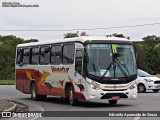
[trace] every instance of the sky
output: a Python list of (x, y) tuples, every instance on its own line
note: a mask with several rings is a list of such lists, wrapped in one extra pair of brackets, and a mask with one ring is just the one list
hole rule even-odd
[[(160, 9), (159, 4), (160, 6), (160, 0), (1, 0), (0, 13), (0, 35), (15, 35), (22, 38), (27, 39), (38, 39), (39, 41), (50, 40), (54, 39), (63, 38), (65, 33), (72, 32), (76, 32), (76, 29), (82, 29), (78, 31), (81, 32), (85, 31), (89, 35), (97, 36), (102, 36), (109, 35), (114, 33), (118, 33), (123, 34), (128, 37), (132, 40), (142, 40), (142, 38), (148, 35), (155, 35), (160, 36)], [(2, 2), (19, 2), (20, 4), (29, 5), (38, 4), (40, 7), (2, 7)], [(112, 28), (113, 27), (129, 26), (151, 24), (155, 23), (159, 23), (159, 24), (151, 25), (140, 27), (134, 27)], [(3, 31), (5, 30), (29, 30), (27, 31)], [(111, 28), (113, 29), (94, 29), (95, 28)], [(28, 31), (30, 30), (42, 30), (40, 31)], [(93, 29), (95, 30), (85, 30), (87, 29)], [(46, 30), (54, 30), (52, 31), (44, 31)]]

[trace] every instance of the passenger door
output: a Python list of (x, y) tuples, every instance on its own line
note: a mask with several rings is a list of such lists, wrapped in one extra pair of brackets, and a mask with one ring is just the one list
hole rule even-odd
[(76, 50), (75, 61), (75, 79), (76, 81), (74, 82), (79, 83), (83, 83), (84, 82), (83, 77), (83, 49), (78, 49)]
[(77, 99), (85, 100), (85, 96), (87, 96), (88, 92), (87, 93), (87, 88), (85, 78), (84, 79), (85, 74), (83, 70), (84, 65), (82, 64), (84, 64), (83, 61), (84, 53), (83, 49), (78, 49), (76, 50), (75, 61), (75, 91), (78, 92), (78, 94), (77, 92), (79, 98)]

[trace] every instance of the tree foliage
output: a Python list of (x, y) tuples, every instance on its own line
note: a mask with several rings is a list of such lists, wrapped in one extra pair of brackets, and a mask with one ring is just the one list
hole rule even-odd
[(71, 32), (69, 33), (64, 34), (64, 38), (67, 38), (78, 37), (78, 32), (74, 33)]
[(117, 37), (130, 39), (131, 38), (124, 36), (126, 35), (115, 33), (111, 35), (105, 35), (108, 37)]
[(88, 35), (87, 34), (87, 33), (83, 31), (83, 32), (80, 33), (80, 36), (90, 36)]
[(22, 43), (35, 42), (39, 40), (33, 39), (29, 40), (25, 40), (12, 35), (8, 35), (10, 36), (0, 36), (0, 80), (13, 79), (15, 79), (15, 61), (16, 47), (17, 45)]
[(79, 31), (75, 32), (76, 33), (72, 32), (64, 34), (64, 38), (69, 38), (82, 36), (89, 36), (85, 33), (87, 32), (82, 31), (84, 32), (79, 33)]
[(137, 59), (138, 65), (137, 63), (138, 68), (142, 69), (150, 73), (151, 74), (155, 74), (160, 73), (160, 47), (157, 45), (160, 44), (160, 37), (158, 37), (154, 35), (152, 36), (148, 36), (143, 38), (144, 42), (138, 43), (136, 43), (134, 44), (136, 48), (137, 52)]

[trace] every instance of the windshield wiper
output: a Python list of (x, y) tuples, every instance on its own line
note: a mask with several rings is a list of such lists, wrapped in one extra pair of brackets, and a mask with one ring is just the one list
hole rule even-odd
[(104, 70), (106, 70), (102, 76), (101, 79), (108, 73), (108, 71), (111, 67), (113, 63), (112, 63)]
[(121, 60), (120, 62), (119, 58), (116, 58), (118, 62), (119, 66), (120, 64), (127, 72), (129, 76), (130, 74), (128, 67), (127, 68), (126, 64), (124, 64)]
[[(125, 77), (129, 77), (128, 76), (125, 70), (123, 69), (119, 59), (116, 57), (115, 58), (115, 62), (117, 65), (117, 66), (122, 73)], [(129, 72), (128, 70), (127, 72)], [(125, 67), (124, 66), (124, 68), (125, 68)], [(128, 68), (127, 67), (127, 69), (128, 69)]]

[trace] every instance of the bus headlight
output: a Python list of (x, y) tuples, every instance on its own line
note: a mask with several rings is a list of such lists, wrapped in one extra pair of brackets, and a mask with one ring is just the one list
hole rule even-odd
[(93, 89), (98, 90), (100, 90), (100, 86), (99, 88), (100, 85), (97, 83), (93, 81), (92, 80), (90, 84), (88, 81), (89, 86)]
[(128, 88), (131, 89), (131, 90), (137, 87), (136, 83), (135, 83)]

